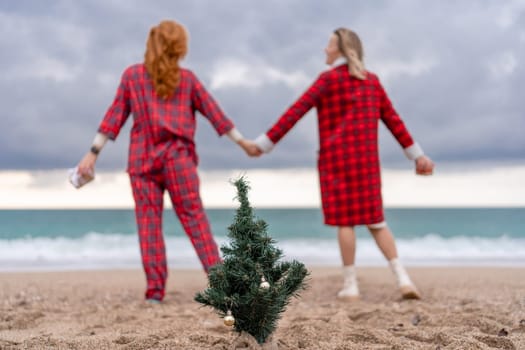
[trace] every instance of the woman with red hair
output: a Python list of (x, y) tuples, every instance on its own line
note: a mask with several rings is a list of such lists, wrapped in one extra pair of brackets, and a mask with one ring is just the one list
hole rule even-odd
[(309, 88), (277, 121), (268, 131), (256, 140), (259, 149), (268, 153), (313, 106), (317, 109), (320, 146), (318, 164), (322, 204), (325, 224), (337, 226), (340, 251), (343, 262), (344, 284), (338, 294), (338, 298), (350, 300), (359, 298), (359, 292), (354, 264), (355, 258), (355, 238), (354, 225), (366, 225), (391, 267), (397, 279), (399, 289), (404, 298), (421, 298), (419, 293), (398, 259), (397, 251), (393, 235), (386, 223), (383, 211), (378, 141), (378, 122), (382, 120), (402, 147), (407, 157), (415, 161), (416, 173), (422, 175), (432, 175), (434, 165), (430, 158), (424, 155), (420, 146), (415, 142), (391, 103), (377, 76), (365, 69), (363, 61), (363, 50), (361, 42), (356, 33), (346, 28), (338, 28), (331, 36), (325, 51), (327, 64), (336, 66), (321, 74)]
[(211, 232), (208, 220), (200, 199), (197, 166), (198, 161), (194, 143), (195, 125), (195, 111), (199, 111), (212, 125), (219, 135), (225, 134), (244, 149), (250, 155), (259, 155), (258, 151), (254, 144), (244, 139), (191, 70), (180, 67), (179, 63), (186, 55), (188, 48), (188, 34), (183, 26), (173, 21), (163, 21), (150, 31), (143, 63), (131, 65), (124, 72), (114, 100), (101, 122), (91, 148), (78, 165), (79, 176), (92, 174), (98, 154), (108, 139), (115, 140), (129, 115), (133, 114), (133, 125), (131, 130), (127, 170), (131, 181), (143, 266), (147, 278), (146, 300), (155, 303), (161, 302), (165, 294), (166, 279), (168, 275), (164, 240), (162, 230), (163, 196), (165, 189), (169, 193), (175, 212), (198, 255), (205, 271), (220, 261), (220, 256)]

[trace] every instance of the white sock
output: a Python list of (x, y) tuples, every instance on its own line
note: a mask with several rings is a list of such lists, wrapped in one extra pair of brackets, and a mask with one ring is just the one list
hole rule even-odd
[(396, 258), (389, 261), (390, 267), (392, 271), (396, 277), (398, 285), (398, 286), (402, 286), (411, 285), (413, 284), (407, 272), (400, 262), (397, 258)]
[(347, 266), (343, 266), (343, 276), (346, 284), (346, 282), (357, 284), (356, 274), (355, 265), (345, 265)]
[(353, 265), (347, 265), (343, 267), (343, 289), (337, 294), (340, 296), (355, 296), (359, 295), (355, 266)]

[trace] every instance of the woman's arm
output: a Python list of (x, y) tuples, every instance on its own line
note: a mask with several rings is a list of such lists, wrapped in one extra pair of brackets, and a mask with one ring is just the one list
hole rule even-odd
[(108, 139), (107, 135), (101, 133), (97, 133), (93, 141), (92, 145), (90, 149), (81, 160), (78, 165), (78, 171), (80, 175), (91, 175), (94, 173), (94, 169), (96, 161), (100, 152), (106, 143)]
[(381, 119), (396, 139), (403, 149), (405, 154), (409, 159), (414, 160), (418, 157), (424, 154), (421, 148), (414, 140), (400, 117), (394, 108), (389, 98), (378, 79), (377, 82), (377, 86), (379, 91)]
[(292, 128), (310, 109), (316, 105), (326, 88), (326, 77), (323, 73), (303, 94), (298, 100), (291, 105), (288, 109), (274, 124), (266, 133), (260, 135), (255, 141), (260, 150), (266, 153), (270, 152), (278, 141), (279, 142)]
[(191, 76), (192, 86), (191, 96), (192, 104), (203, 116), (207, 118), (220, 136), (226, 134), (231, 140), (237, 144), (250, 156), (259, 156), (261, 153), (252, 141), (246, 140), (238, 129), (234, 125), (232, 121), (228, 118), (226, 116), (217, 103), (194, 74), (190, 72)]
[(98, 131), (93, 141), (90, 149), (81, 160), (78, 165), (78, 171), (80, 175), (88, 175), (93, 174), (96, 161), (99, 153), (109, 139), (115, 140), (130, 114), (130, 96), (128, 80), (129, 67), (123, 74), (113, 102), (107, 111), (99, 126)]
[(98, 129), (98, 132), (105, 135), (111, 140), (115, 140), (128, 117), (131, 111), (130, 102), (130, 88), (129, 75), (132, 68), (130, 67), (123, 72), (120, 84), (118, 88), (113, 102), (107, 111)]
[(418, 143), (414, 141), (404, 123), (394, 108), (389, 98), (378, 79), (377, 82), (378, 88), (379, 90), (381, 107), (381, 119), (402, 147), (407, 158), (415, 161), (416, 169), (416, 174), (421, 175), (432, 175), (434, 164), (431, 159), (424, 154), (423, 150)]
[(190, 75), (191, 85), (191, 102), (195, 109), (201, 113), (204, 117), (208, 119), (216, 131), (221, 136), (234, 128), (233, 122), (227, 117), (213, 97), (211, 96), (203, 85), (196, 76), (192, 72), (188, 71)]

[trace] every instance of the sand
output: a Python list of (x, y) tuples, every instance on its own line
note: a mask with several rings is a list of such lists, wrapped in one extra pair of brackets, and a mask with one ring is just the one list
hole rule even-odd
[[(525, 349), (525, 268), (413, 268), (409, 269), (424, 298), (419, 301), (402, 301), (388, 268), (358, 268), (362, 301), (348, 303), (337, 301), (335, 296), (342, 283), (338, 268), (310, 267), (309, 290), (303, 292), (300, 299), (294, 299), (280, 321), (273, 338), (279, 349)], [(0, 349), (230, 349), (238, 336), (211, 310), (193, 301), (194, 294), (206, 287), (206, 277), (201, 270), (171, 270), (167, 295), (162, 305), (150, 305), (143, 302), (144, 276), (141, 270), (117, 270), (113, 271), (100, 271), (13, 273), (0, 273)]]

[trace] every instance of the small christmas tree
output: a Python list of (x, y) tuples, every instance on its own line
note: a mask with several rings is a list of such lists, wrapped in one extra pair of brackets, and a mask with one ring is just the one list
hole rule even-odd
[(234, 183), (237, 189), (240, 206), (237, 210), (234, 223), (228, 228), (228, 236), (231, 240), (230, 246), (221, 246), (224, 262), (211, 268), (208, 275), (209, 285), (207, 289), (196, 294), (195, 301), (214, 308), (220, 316), (224, 318), (224, 323), (229, 326), (233, 325), (235, 331), (250, 333), (261, 345), (273, 333), (277, 326), (277, 322), (289, 303), (291, 297), (299, 297), (299, 291), (305, 288), (305, 277), (309, 274), (303, 264), (294, 260), (290, 262), (277, 262), (282, 256), (282, 251), (274, 246), (275, 242), (267, 233), (267, 224), (262, 220), (256, 220), (247, 196), (249, 188), (244, 179), (240, 178)]

